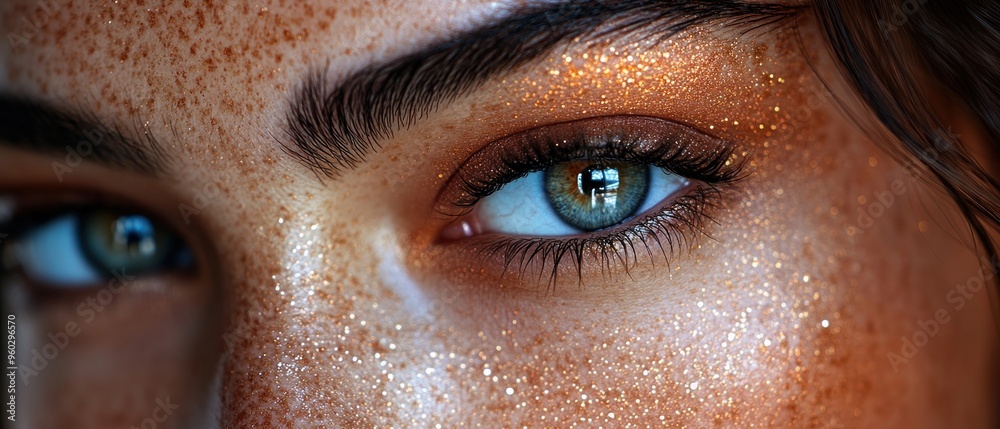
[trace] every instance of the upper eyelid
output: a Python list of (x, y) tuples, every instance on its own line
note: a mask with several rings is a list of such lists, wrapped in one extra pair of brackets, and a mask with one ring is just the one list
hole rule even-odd
[(58, 194), (54, 198), (38, 197), (36, 193), (31, 195), (33, 201), (18, 207), (17, 202), (20, 198), (14, 193), (6, 193), (0, 192), (0, 199), (6, 199), (14, 201), (12, 211), (8, 218), (0, 220), (0, 227), (16, 232), (20, 232), (40, 225), (71, 212), (89, 210), (98, 207), (108, 207), (118, 210), (137, 212), (168, 225), (174, 224), (163, 217), (156, 214), (156, 210), (137, 203), (132, 203), (98, 194), (85, 191), (54, 191)]
[(17, 225), (36, 225), (42, 221), (25, 220), (23, 216), (32, 216), (39, 213), (49, 217), (56, 216), (70, 211), (91, 209), (97, 207), (107, 207), (123, 211), (138, 213), (150, 218), (173, 230), (194, 248), (215, 252), (215, 246), (208, 231), (211, 224), (198, 216), (186, 223), (180, 211), (180, 205), (191, 202), (165, 188), (159, 191), (151, 191), (150, 187), (109, 188), (106, 184), (91, 184), (87, 186), (81, 180), (69, 187), (53, 186), (22, 186), (15, 189), (6, 189), (0, 186), (0, 200), (4, 199), (14, 201), (11, 218), (6, 221), (0, 220), (0, 228), (10, 229), (0, 231), (16, 236), (19, 231), (11, 228)]
[(16, 198), (20, 204), (30, 204), (34, 206), (52, 206), (63, 204), (74, 206), (102, 204), (154, 213), (166, 223), (180, 228), (199, 229), (207, 227), (206, 216), (186, 222), (180, 209), (181, 205), (197, 205), (197, 198), (211, 185), (218, 185), (219, 182), (202, 183), (185, 181), (179, 178), (173, 180), (163, 177), (140, 174), (127, 169), (110, 168), (100, 163), (82, 162), (61, 177), (52, 170), (53, 160), (47, 156), (21, 151), (7, 152), (0, 144), (1, 165), (8, 162), (17, 168), (0, 168), (0, 198)]
[[(503, 168), (516, 169), (508, 164), (512, 156), (529, 158), (540, 154), (531, 152), (556, 144), (559, 138), (577, 140), (600, 139), (607, 133), (617, 133), (639, 142), (630, 142), (631, 146), (616, 148), (625, 156), (640, 156), (639, 151), (660, 152), (658, 156), (685, 156), (693, 163), (695, 157), (705, 157), (705, 162), (716, 156), (719, 162), (734, 159), (737, 143), (707, 134), (690, 126), (661, 118), (644, 116), (620, 116), (615, 117), (599, 117), (542, 126), (502, 138), (488, 144), (465, 160), (452, 176), (448, 178), (437, 196), (437, 211), (447, 216), (459, 216), (483, 195), (466, 195), (471, 189), (484, 186), (473, 181), (484, 180), (475, 170), (497, 171)], [(749, 158), (748, 154), (744, 154), (726, 172), (734, 177), (723, 177), (726, 181), (739, 179), (744, 173), (743, 165)], [(725, 166), (717, 165), (714, 171), (706, 172), (705, 176), (715, 178)], [(692, 179), (702, 179), (692, 172), (674, 172)], [(459, 213), (450, 213), (456, 205)], [(492, 186), (503, 186), (502, 182)], [(640, 149), (636, 146), (649, 146)]]

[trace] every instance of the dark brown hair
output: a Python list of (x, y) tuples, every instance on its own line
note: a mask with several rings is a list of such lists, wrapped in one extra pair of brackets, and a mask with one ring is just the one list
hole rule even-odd
[[(897, 140), (881, 144), (884, 149), (901, 161), (916, 168), (930, 183), (949, 196), (964, 215), (991, 272), (998, 272), (997, 246), (991, 236), (1000, 226), (1000, 184), (951, 130), (951, 126), (942, 122), (931, 105), (943, 96), (962, 101), (981, 129), (988, 147), (984, 162), (995, 165), (1000, 156), (1000, 5), (993, 0), (948, 1), (922, 0), (817, 0), (814, 4), (815, 13), (844, 74), (881, 123)], [(997, 327), (1000, 323), (997, 290), (988, 288)]]
[[(882, 143), (883, 148), (906, 165), (915, 165), (928, 182), (950, 197), (965, 217), (984, 258), (982, 265), (993, 274), (992, 287), (987, 288), (993, 312), (994, 326), (982, 328), (1000, 330), (1000, 300), (997, 289), (1000, 279), (997, 246), (992, 237), (1000, 227), (1000, 186), (985, 163), (996, 173), (1000, 158), (1000, 2), (992, 0), (816, 0), (814, 11), (843, 72), (861, 98), (896, 140)], [(960, 100), (979, 127), (985, 142), (978, 163), (961, 140), (934, 112), (931, 104), (940, 99), (944, 97)], [(994, 380), (993, 396), (1000, 396), (1000, 369), (984, 375)]]

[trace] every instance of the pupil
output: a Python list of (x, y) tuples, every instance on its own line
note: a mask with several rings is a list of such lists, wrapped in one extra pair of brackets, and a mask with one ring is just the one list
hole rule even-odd
[(582, 194), (594, 197), (617, 192), (619, 183), (619, 173), (618, 169), (595, 164), (587, 167), (580, 172), (577, 179), (578, 187)]
[(81, 248), (96, 268), (104, 272), (115, 270), (126, 270), (129, 274), (137, 275), (190, 267), (190, 261), (187, 257), (186, 248), (184, 253), (175, 253), (177, 241), (154, 220), (141, 214), (127, 213), (111, 209), (96, 209), (79, 216), (78, 231), (80, 235)]
[(113, 241), (115, 248), (122, 250), (130, 254), (136, 254), (140, 256), (150, 256), (156, 252), (156, 246), (154, 228), (150, 220), (143, 216), (136, 215), (119, 217), (114, 221), (113, 232)]
[(650, 169), (648, 165), (608, 160), (576, 160), (557, 164), (547, 170), (544, 177), (545, 192), (551, 206), (557, 215), (568, 224), (583, 231), (594, 231), (618, 224), (635, 213), (645, 199), (648, 191)]

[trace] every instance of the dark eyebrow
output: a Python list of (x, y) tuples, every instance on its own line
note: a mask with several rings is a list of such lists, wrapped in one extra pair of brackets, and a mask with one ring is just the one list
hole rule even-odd
[(0, 144), (7, 146), (55, 156), (53, 168), (61, 182), (60, 168), (74, 168), (82, 162), (92, 162), (119, 169), (155, 177), (163, 175), (167, 167), (167, 157), (162, 147), (150, 132), (141, 130), (137, 122), (132, 124), (133, 135), (140, 135), (141, 139), (133, 139), (124, 132), (125, 128), (120, 124), (108, 124), (81, 110), (56, 107), (43, 102), (16, 95), (0, 94)]
[(412, 125), (446, 103), (471, 92), (490, 79), (541, 57), (567, 41), (592, 40), (631, 33), (641, 33), (662, 41), (691, 26), (719, 20), (753, 29), (769, 26), (793, 15), (800, 7), (778, 4), (728, 0), (642, 0), (634, 1), (572, 0), (516, 10), (507, 18), (382, 64), (370, 65), (350, 75), (332, 87), (328, 82), (328, 67), (309, 73), (293, 96), (286, 120), (288, 144), (282, 142), (285, 150), (319, 175), (334, 177), (344, 170), (354, 168), (379, 146), (379, 141), (391, 137), (395, 131)]

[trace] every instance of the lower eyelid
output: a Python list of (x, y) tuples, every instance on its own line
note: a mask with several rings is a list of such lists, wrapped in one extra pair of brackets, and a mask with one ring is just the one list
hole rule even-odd
[[(462, 267), (467, 268), (470, 261), (483, 267), (482, 274), (497, 281), (538, 282), (538, 287), (552, 287), (555, 280), (562, 278), (576, 279), (583, 285), (595, 281), (617, 283), (624, 280), (613, 275), (652, 260), (673, 260), (685, 249), (690, 249), (697, 245), (699, 239), (712, 236), (706, 228), (714, 217), (714, 213), (734, 196), (731, 191), (738, 189), (730, 184), (710, 185), (695, 182), (687, 185), (673, 197), (661, 202), (659, 206), (612, 228), (572, 237), (527, 237), (487, 234), (452, 245), (446, 250), (458, 252), (452, 256), (441, 256), (440, 260), (462, 261)], [(659, 266), (659, 262), (653, 262), (651, 266)]]

